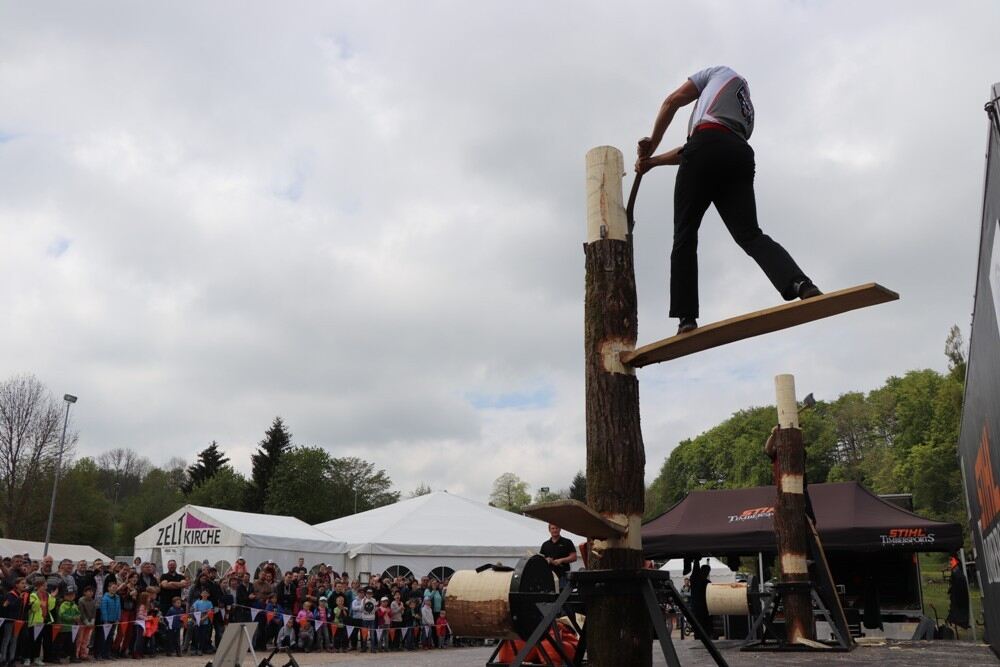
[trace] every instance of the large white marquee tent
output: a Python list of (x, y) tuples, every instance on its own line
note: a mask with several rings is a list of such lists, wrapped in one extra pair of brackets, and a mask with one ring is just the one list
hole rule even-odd
[[(535, 553), (549, 536), (546, 523), (445, 492), (434, 492), (361, 513), (319, 524), (315, 528), (348, 543), (347, 570), (356, 576), (368, 573), (379, 575), (384, 573), (420, 576), (449, 576), (454, 570), (475, 568), (485, 564), (515, 565), (519, 558)], [(584, 542), (584, 538), (563, 532), (576, 546)]]
[(251, 573), (262, 564), (271, 561), (282, 571), (293, 567), (301, 556), (309, 569), (323, 562), (339, 571), (344, 569), (346, 548), (344, 543), (294, 517), (257, 514), (190, 505), (186, 505), (135, 538), (135, 552), (141, 559), (162, 565), (172, 558), (192, 571), (206, 560), (224, 573), (239, 557), (244, 558)]
[[(711, 567), (709, 578), (712, 583), (732, 583), (736, 581), (736, 575), (725, 563), (713, 557), (707, 557), (700, 560), (701, 565), (707, 564)], [(677, 587), (680, 588), (684, 578), (690, 576), (690, 574), (683, 574), (683, 558), (669, 560), (662, 566), (659, 569), (670, 573), (672, 580)]]
[[(64, 559), (74, 560), (74, 564), (80, 560), (85, 560), (91, 563), (96, 559), (101, 559), (106, 562), (110, 561), (109, 557), (92, 547), (85, 545), (79, 545), (55, 543), (48, 543), (48, 553), (57, 562)], [(16, 554), (22, 555), (27, 554), (34, 560), (41, 560), (45, 546), (43, 542), (38, 542), (12, 539), (0, 538), (0, 553), (5, 556)]]

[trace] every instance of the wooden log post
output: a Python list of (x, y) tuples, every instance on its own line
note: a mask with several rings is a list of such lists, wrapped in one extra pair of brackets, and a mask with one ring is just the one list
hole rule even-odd
[[(623, 155), (617, 148), (602, 145), (587, 152), (587, 216), (585, 320), (586, 429), (587, 452), (587, 505), (615, 522), (629, 526), (625, 537), (592, 541), (589, 569), (641, 569), (643, 562), (641, 547), (641, 518), (644, 508), (644, 448), (640, 425), (638, 382), (634, 370), (621, 364), (620, 353), (634, 349), (637, 337), (637, 304), (632, 245), (622, 201)], [(635, 598), (602, 596), (589, 600), (587, 616), (588, 663), (597, 667), (628, 665), (638, 667), (652, 665), (651, 625), (638, 592)]]
[[(774, 523), (776, 532), (782, 583), (807, 583), (810, 579), (807, 562), (809, 528), (806, 522), (804, 487), (805, 457), (801, 431), (799, 427), (798, 412), (793, 375), (784, 374), (775, 377), (777, 399), (778, 427), (774, 434), (777, 498)], [(787, 641), (792, 644), (816, 639), (810, 591), (787, 592), (783, 597)]]

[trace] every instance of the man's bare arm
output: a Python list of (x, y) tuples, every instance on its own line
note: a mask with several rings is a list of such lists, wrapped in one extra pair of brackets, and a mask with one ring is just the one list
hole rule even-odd
[(691, 80), (687, 79), (681, 86), (667, 96), (661, 106), (656, 118), (651, 136), (639, 141), (639, 158), (651, 156), (659, 145), (665, 132), (672, 120), (677, 110), (699, 98), (700, 92)]

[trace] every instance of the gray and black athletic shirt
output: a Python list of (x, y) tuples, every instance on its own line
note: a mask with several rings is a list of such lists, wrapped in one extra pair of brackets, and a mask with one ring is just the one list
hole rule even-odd
[(697, 72), (689, 77), (700, 93), (689, 122), (688, 135), (690, 136), (698, 125), (703, 122), (712, 122), (722, 124), (747, 141), (752, 134), (754, 123), (754, 111), (747, 82), (744, 78), (727, 66), (715, 66)]

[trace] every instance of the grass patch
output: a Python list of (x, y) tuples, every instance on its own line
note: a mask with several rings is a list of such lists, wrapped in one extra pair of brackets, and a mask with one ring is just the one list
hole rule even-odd
[[(925, 615), (933, 619), (935, 616), (931, 604), (936, 608), (939, 621), (943, 623), (947, 616), (949, 608), (948, 583), (946, 570), (948, 566), (945, 557), (941, 554), (920, 554), (924, 611)], [(969, 589), (973, 620), (982, 618), (981, 593), (973, 580)], [(972, 635), (970, 630), (960, 630), (959, 638), (971, 640)], [(976, 631), (977, 638), (981, 640), (983, 633), (983, 626), (977, 626)]]

